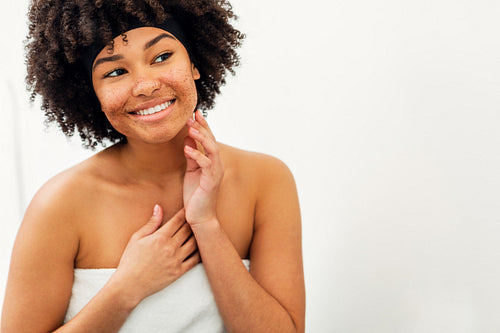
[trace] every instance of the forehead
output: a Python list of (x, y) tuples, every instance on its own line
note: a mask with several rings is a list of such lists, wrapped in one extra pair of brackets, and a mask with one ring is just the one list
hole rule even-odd
[(127, 48), (132, 47), (141, 47), (147, 48), (151, 46), (160, 40), (164, 39), (169, 40), (173, 42), (177, 42), (176, 38), (170, 33), (162, 29), (154, 27), (140, 27), (128, 31), (123, 34), (118, 36), (113, 39), (113, 46), (111, 49), (107, 46), (103, 48), (96, 58), (107, 55), (119, 53)]

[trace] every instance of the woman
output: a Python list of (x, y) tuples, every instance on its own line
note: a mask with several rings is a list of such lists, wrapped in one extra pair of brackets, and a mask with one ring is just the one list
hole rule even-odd
[(76, 129), (88, 147), (111, 141), (112, 146), (51, 179), (37, 193), (26, 212), (14, 246), (2, 317), (2, 332), (62, 332), (171, 331), (304, 332), (304, 288), (301, 249), (300, 214), (293, 177), (283, 163), (269, 156), (239, 150), (217, 142), (203, 116), (197, 108), (210, 109), (228, 70), (232, 73), (239, 60), (235, 51), (243, 36), (228, 23), (233, 16), (229, 3), (222, 1), (143, 1), (39, 0), (33, 2), (29, 14), (31, 23), (27, 49), (28, 81), (34, 96), (40, 94), (48, 120), (57, 122), (65, 134), (72, 135)]

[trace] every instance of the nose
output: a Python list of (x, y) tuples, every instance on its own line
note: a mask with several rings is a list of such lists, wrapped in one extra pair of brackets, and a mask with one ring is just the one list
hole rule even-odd
[(141, 76), (137, 78), (134, 84), (132, 91), (133, 96), (152, 96), (155, 91), (160, 89), (160, 82), (157, 78)]

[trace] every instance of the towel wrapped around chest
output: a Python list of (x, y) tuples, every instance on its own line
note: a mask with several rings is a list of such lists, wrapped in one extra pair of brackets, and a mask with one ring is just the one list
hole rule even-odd
[[(164, 289), (146, 298), (135, 308), (119, 331), (121, 333), (144, 332), (152, 333), (157, 332), (225, 332), (225, 328), (214, 299), (203, 265), (200, 263)], [(71, 297), (64, 323), (72, 318), (93, 298), (106, 283), (116, 269), (78, 269), (74, 269), (74, 280)], [(248, 270), (250, 264), (249, 260), (242, 260)]]

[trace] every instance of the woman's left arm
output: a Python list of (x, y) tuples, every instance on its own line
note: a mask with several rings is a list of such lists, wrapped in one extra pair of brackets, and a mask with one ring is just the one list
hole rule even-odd
[(215, 200), (223, 173), (222, 166), (214, 137), (203, 117), (197, 111), (196, 122), (190, 122), (190, 137), (200, 142), (205, 150), (205, 155), (195, 148), (194, 142), (187, 138), (186, 156), (188, 160), (185, 183), (185, 199), (186, 216), (196, 238), (204, 266), (220, 313), (229, 332), (303, 332), (305, 323), (305, 292), (302, 261), (300, 212), (295, 183), (289, 170), (282, 162), (270, 157), (264, 157), (256, 161), (259, 169), (257, 201), (256, 203), (254, 232), (250, 252), (251, 263), (250, 274), (246, 269), (232, 243), (220, 225), (215, 212)]

